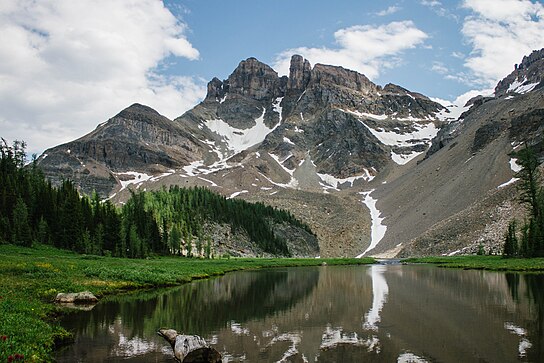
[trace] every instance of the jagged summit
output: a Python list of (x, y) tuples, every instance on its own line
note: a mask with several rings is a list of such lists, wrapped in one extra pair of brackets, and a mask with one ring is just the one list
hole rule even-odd
[(311, 74), (311, 67), (310, 62), (299, 55), (293, 55), (291, 58), (288, 81), (287, 82), (287, 92), (292, 94), (295, 93), (300, 93), (304, 91), (310, 80)]
[(539, 50), (534, 50), (529, 56), (524, 56), (521, 63), (514, 66), (514, 71), (498, 83), (495, 89), (495, 96), (498, 97), (511, 93), (523, 94), (544, 86), (544, 48)]
[(221, 82), (218, 78), (214, 78), (208, 84), (208, 91), (205, 101), (213, 101), (224, 100), (226, 94), (238, 95), (251, 98), (258, 101), (265, 100), (270, 100), (274, 98), (283, 96), (286, 84), (286, 77), (282, 80), (274, 70), (269, 66), (259, 61), (256, 58), (252, 57), (241, 62), (229, 77), (225, 80)]

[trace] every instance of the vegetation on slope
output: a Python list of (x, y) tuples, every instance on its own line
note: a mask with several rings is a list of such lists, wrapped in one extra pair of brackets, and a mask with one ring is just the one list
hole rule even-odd
[(213, 253), (210, 238), (203, 230), (206, 223), (230, 224), (232, 232), (244, 231), (263, 251), (278, 255), (289, 256), (286, 241), (275, 236), (272, 229), (274, 223), (288, 223), (311, 232), (309, 227), (294, 218), (289, 212), (266, 206), (261, 203), (252, 204), (241, 200), (227, 199), (204, 188), (183, 189), (176, 187), (155, 192), (135, 193), (121, 210), (108, 201), (101, 201), (96, 193), (92, 197), (80, 196), (73, 183), (66, 181), (58, 188), (54, 187), (45, 178), (34, 162), (25, 167), (25, 144), (17, 141), (11, 147), (2, 139), (0, 166), (0, 243), (11, 243), (21, 246), (31, 246), (36, 242), (81, 253), (120, 257), (141, 258), (153, 255), (183, 254), (188, 256), (211, 257)]
[(341, 264), (363, 264), (374, 263), (373, 259), (220, 259), (210, 260), (173, 257), (160, 257), (143, 260), (97, 256), (80, 255), (69, 251), (59, 250), (50, 246), (40, 245), (30, 248), (8, 245), (0, 245), (0, 361), (5, 362), (9, 356), (24, 355), (24, 360), (30, 362), (49, 361), (56, 342), (70, 336), (52, 318), (58, 310), (52, 302), (57, 293), (88, 290), (98, 296), (131, 289), (172, 286), (187, 282), (192, 279), (220, 275), (230, 271), (271, 267), (320, 265), (324, 262), (330, 265)]
[(534, 150), (528, 146), (516, 153), (521, 169), (515, 176), (519, 178), (520, 202), (527, 206), (529, 214), (528, 218), (523, 222), (519, 231), (517, 221), (513, 220), (510, 224), (506, 233), (503, 256), (508, 257), (544, 257), (544, 189), (542, 186), (542, 180), (539, 170), (539, 162)]

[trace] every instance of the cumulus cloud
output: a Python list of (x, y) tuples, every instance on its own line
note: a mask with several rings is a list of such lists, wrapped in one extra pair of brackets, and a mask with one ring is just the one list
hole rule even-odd
[(332, 48), (314, 48), (302, 47), (285, 50), (277, 56), (274, 67), (280, 74), (288, 74), (290, 57), (294, 54), (299, 54), (309, 60), (312, 64), (319, 63), (338, 65), (361, 72), (371, 79), (377, 77), (383, 69), (393, 67), (401, 61), (398, 57), (404, 50), (413, 48), (423, 43), (428, 35), (416, 27), (412, 21), (400, 21), (378, 26), (359, 25), (341, 29), (333, 33), (338, 47)]
[(91, 130), (98, 124), (134, 102), (144, 103), (169, 117), (178, 116), (198, 101), (205, 93), (204, 81), (187, 77), (160, 77), (155, 70), (166, 58), (172, 56), (195, 60), (199, 58), (199, 51), (186, 39), (187, 27), (172, 15), (160, 0), (122, 0), (118, 1), (100, 0), (8, 0), (0, 3), (0, 100), (0, 128), (5, 139), (25, 139), (33, 151), (39, 151), (62, 142), (66, 142)]
[(523, 56), (530, 54), (532, 50), (544, 47), (544, 5), (539, 2), (534, 2), (527, 0), (494, 0), (491, 5), (488, 0), (464, 0), (463, 7), (474, 12), (464, 20), (462, 31), (463, 35), (472, 47), (472, 52), (466, 57), (464, 65), (471, 71), (474, 77), (474, 84), (486, 87), (492, 87), (513, 70), (513, 65), (520, 62)]

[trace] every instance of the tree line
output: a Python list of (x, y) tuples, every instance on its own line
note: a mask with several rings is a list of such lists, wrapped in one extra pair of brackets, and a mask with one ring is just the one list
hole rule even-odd
[(544, 257), (544, 189), (542, 186), (542, 177), (539, 171), (539, 162), (536, 154), (532, 147), (527, 146), (515, 154), (522, 169), (514, 175), (519, 179), (518, 188), (520, 195), (520, 202), (526, 206), (528, 211), (528, 216), (520, 225), (518, 221), (514, 220), (509, 224), (505, 237), (503, 255), (506, 257)]
[(34, 243), (48, 244), (80, 253), (135, 258), (142, 258), (151, 255), (175, 255), (213, 257), (213, 245), (208, 226), (213, 223), (230, 225), (231, 233), (242, 232), (266, 252), (278, 255), (289, 256), (286, 241), (276, 236), (273, 231), (273, 224), (288, 223), (304, 229), (311, 233), (309, 227), (296, 219), (287, 211), (278, 209), (259, 203), (251, 203), (236, 199), (228, 199), (205, 188), (180, 188), (175, 186), (157, 191), (133, 193), (127, 202), (120, 209), (108, 200), (101, 200), (95, 192), (90, 196), (80, 195), (74, 183), (68, 180), (55, 187), (46, 179), (34, 160), (26, 165), (25, 143), (16, 141), (10, 146), (3, 138), (0, 147), (0, 243), (11, 243), (23, 246), (30, 246)]

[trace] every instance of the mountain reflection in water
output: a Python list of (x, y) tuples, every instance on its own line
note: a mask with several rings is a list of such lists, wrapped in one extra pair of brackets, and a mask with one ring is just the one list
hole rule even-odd
[(461, 362), (477, 362), (544, 361), (543, 346), (544, 276), (441, 269), (427, 266), (375, 265), (371, 266), (332, 266), (237, 272), (218, 278), (194, 282), (174, 289), (113, 297), (98, 304), (92, 311), (72, 313), (63, 320), (62, 325), (76, 333), (76, 343), (59, 352), (56, 358), (60, 362), (128, 361), (133, 362), (174, 362), (170, 346), (155, 333), (159, 327), (168, 327), (190, 334), (201, 335), (224, 355), (224, 362)]

